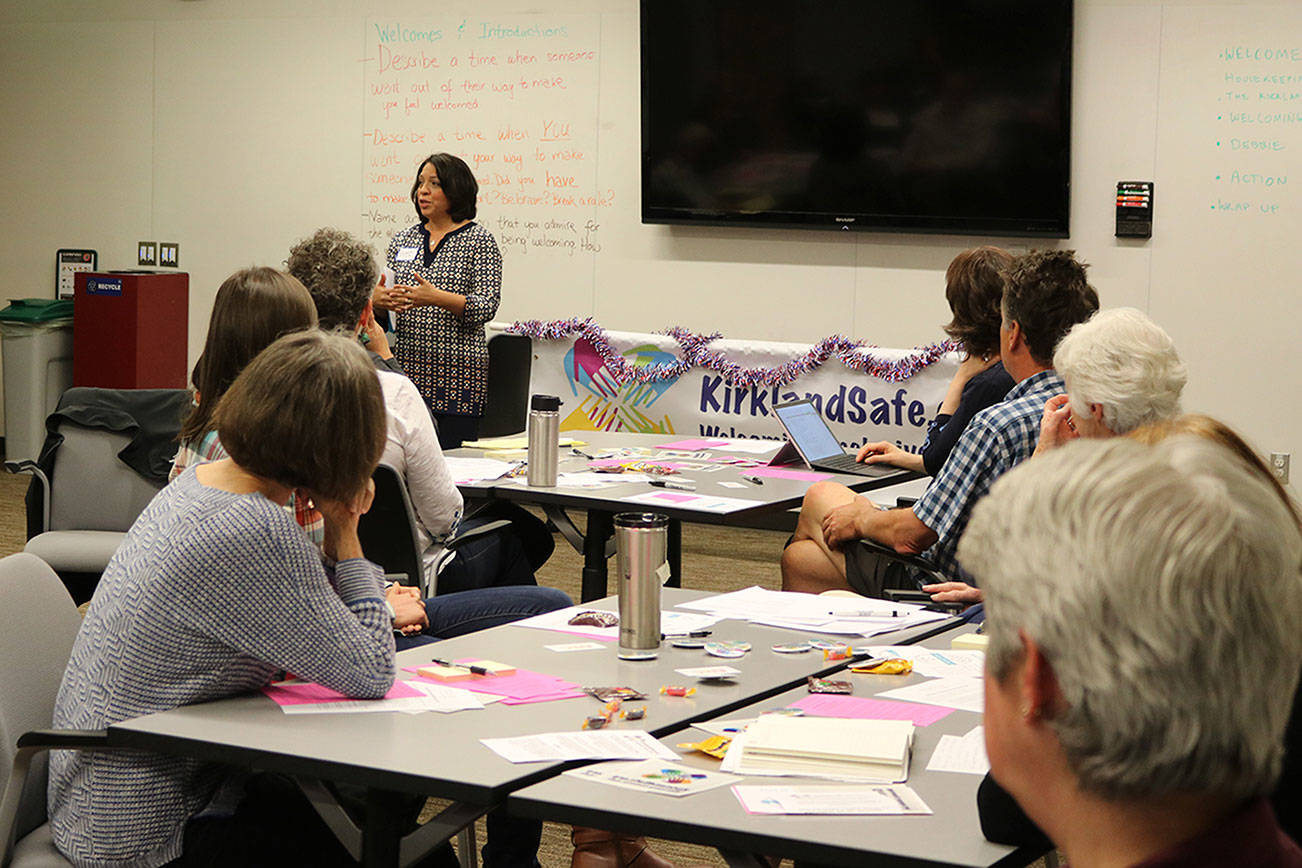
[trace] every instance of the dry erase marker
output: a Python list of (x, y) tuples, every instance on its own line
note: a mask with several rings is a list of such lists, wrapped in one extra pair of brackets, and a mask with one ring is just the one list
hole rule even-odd
[(756, 485), (762, 485), (763, 481), (759, 477), (742, 475), (741, 478), (746, 481), (752, 483)]

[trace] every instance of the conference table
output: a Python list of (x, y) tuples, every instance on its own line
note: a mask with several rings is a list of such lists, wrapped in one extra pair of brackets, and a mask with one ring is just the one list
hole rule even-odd
[[(344, 829), (340, 839), (368, 866), (391, 866), (448, 838), (517, 790), (573, 767), (573, 762), (509, 763), (480, 743), (480, 739), (579, 730), (587, 717), (598, 713), (602, 704), (589, 697), (534, 703), (519, 708), (494, 702), (483, 709), (450, 713), (286, 714), (266, 696), (251, 694), (169, 710), (110, 725), (107, 737), (115, 745), (360, 786), (368, 791), (363, 828)], [(573, 644), (578, 637), (568, 633), (506, 625), (400, 652), (399, 669), (440, 659), (488, 658), (567, 679), (583, 686), (629, 686), (646, 694), (646, 717), (639, 721), (614, 721), (613, 728), (643, 729), (658, 738), (683, 729), (690, 721), (718, 717), (804, 683), (809, 675), (824, 675), (844, 665), (815, 653), (788, 655), (769, 651), (773, 644), (808, 639), (809, 633), (725, 619), (713, 627), (713, 639), (750, 641), (754, 649), (738, 660), (718, 660), (701, 650), (665, 646), (656, 660), (631, 662), (617, 659), (613, 642), (597, 649), (563, 652), (545, 646)], [(728, 662), (743, 673), (733, 681), (701, 684), (689, 697), (661, 696), (661, 686), (693, 682), (673, 670)], [(411, 793), (454, 800), (442, 814), (404, 839), (396, 822)], [(958, 626), (958, 619), (948, 619), (888, 634), (891, 643), (912, 643)], [(710, 595), (700, 591), (664, 589), (664, 608)], [(614, 611), (618, 602), (610, 597), (589, 607)], [(345, 816), (336, 806), (333, 825), (338, 832)]]
[[(799, 506), (812, 481), (831, 480), (863, 493), (920, 478), (922, 473), (885, 466), (876, 477), (812, 471), (803, 465), (780, 468), (782, 475), (760, 475), (758, 484), (743, 477), (754, 476), (755, 468), (695, 459), (664, 457), (669, 463), (710, 466), (710, 470), (684, 469), (668, 478), (689, 482), (695, 490), (688, 492), (657, 488), (646, 482), (618, 482), (618, 474), (611, 474), (612, 483), (598, 488), (528, 486), (524, 478), (488, 479), (457, 483), (467, 498), (501, 499), (541, 507), (571, 545), (584, 556), (581, 591), (581, 600), (599, 599), (608, 593), (607, 560), (613, 552), (614, 515), (627, 511), (653, 511), (668, 516), (669, 587), (681, 586), (681, 522), (744, 527), (776, 527), (773, 518)], [(683, 440), (676, 434), (570, 431), (562, 434), (584, 442), (580, 452), (561, 446), (558, 469), (561, 474), (588, 470), (591, 457), (606, 449), (637, 449), (659, 454), (663, 445)], [(714, 455), (767, 462), (783, 443), (771, 440), (772, 448), (764, 453), (733, 451), (725, 448), (708, 450)], [(480, 458), (493, 453), (464, 447), (447, 452), (452, 458)], [(586, 529), (580, 532), (567, 513), (572, 509), (586, 512)]]
[[(930, 725), (917, 727), (907, 783), (935, 813), (923, 816), (815, 815), (747, 814), (727, 785), (679, 798), (625, 789), (561, 774), (519, 790), (507, 800), (510, 813), (716, 847), (733, 868), (769, 868), (755, 853), (827, 865), (923, 866), (958, 868), (1026, 865), (1045, 854), (1041, 849), (1009, 847), (985, 841), (979, 827), (975, 798), (981, 775), (927, 770), (926, 765), (942, 736), (966, 734), (981, 723), (981, 715), (958, 709)], [(720, 761), (676, 746), (706, 737), (706, 732), (692, 730), (661, 738), (662, 743), (680, 754), (681, 767), (716, 771)], [(919, 674), (906, 676), (848, 675), (859, 697), (923, 681)], [(746, 718), (789, 705), (809, 695), (802, 687), (757, 700), (730, 714), (729, 719)], [(918, 642), (922, 648), (948, 649), (953, 636), (974, 629), (967, 625)], [(762, 785), (834, 783), (812, 779), (748, 776), (742, 782)], [(873, 638), (870, 644), (897, 644)]]

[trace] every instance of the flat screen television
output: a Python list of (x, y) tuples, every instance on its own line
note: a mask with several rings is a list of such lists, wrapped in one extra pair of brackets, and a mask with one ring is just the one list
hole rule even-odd
[(1068, 234), (1072, 0), (641, 0), (642, 220), (647, 223), (813, 227), (908, 232), (1060, 237)]

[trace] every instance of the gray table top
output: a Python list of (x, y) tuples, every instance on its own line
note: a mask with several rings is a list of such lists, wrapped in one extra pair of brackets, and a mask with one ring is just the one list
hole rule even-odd
[[(111, 725), (109, 738), (118, 744), (224, 762), (482, 804), (500, 801), (508, 792), (558, 772), (560, 763), (511, 764), (480, 744), (478, 739), (580, 729), (584, 718), (599, 711), (599, 702), (588, 697), (517, 706), (491, 705), (480, 711), (411, 714), (395, 713), (285, 715), (269, 698), (254, 694), (175, 709)], [(714, 717), (803, 681), (807, 675), (835, 669), (812, 654), (782, 655), (769, 650), (772, 644), (806, 638), (807, 634), (727, 620), (715, 626), (713, 638), (751, 641), (755, 649), (739, 660), (719, 660), (699, 650), (664, 648), (657, 661), (625, 662), (616, 657), (614, 642), (599, 650), (562, 653), (543, 649), (544, 645), (582, 641), (572, 634), (506, 625), (403, 652), (398, 657), (399, 667), (429, 662), (432, 658), (484, 657), (562, 677), (585, 686), (632, 686), (648, 695), (646, 719), (637, 723), (621, 722), (616, 726), (643, 728), (658, 736), (684, 727), (690, 720)], [(721, 663), (733, 665), (744, 673), (733, 683), (700, 686), (690, 698), (661, 697), (659, 687), (687, 681), (673, 669)], [(664, 607), (708, 595), (703, 592), (665, 588)], [(904, 642), (953, 625), (945, 623), (892, 634), (892, 641)], [(593, 604), (593, 608), (615, 609), (614, 597)]]
[[(957, 710), (935, 723), (917, 729), (908, 783), (935, 813), (928, 816), (823, 816), (749, 815), (727, 786), (680, 798), (623, 789), (561, 775), (519, 790), (507, 800), (511, 813), (703, 844), (736, 851), (761, 853), (829, 864), (862, 864), (870, 856), (876, 864), (899, 866), (962, 866), (1025, 865), (1042, 854), (989, 843), (980, 832), (976, 808), (976, 791), (981, 779), (979, 775), (926, 771), (926, 765), (942, 734), (963, 735), (981, 723), (981, 715)], [(852, 675), (856, 695), (866, 696), (922, 680), (921, 676)], [(744, 707), (729, 716), (746, 717), (787, 705), (809, 694), (804, 688), (796, 688)], [(676, 748), (678, 742), (699, 740), (680, 733), (661, 740), (682, 755), (682, 764), (713, 770), (719, 761)], [(960, 628), (921, 642), (924, 646), (946, 649)], [(753, 777), (748, 782), (768, 784), (803, 782), (799, 778)], [(873, 639), (872, 644), (893, 644)]]
[[(694, 481), (698, 495), (746, 500), (754, 503), (720, 514), (693, 508), (690, 503), (676, 505), (668, 502), (651, 505), (624, 504), (628, 497), (649, 492), (666, 492), (643, 482), (617, 484), (595, 489), (567, 487), (529, 487), (522, 481), (488, 480), (458, 486), (464, 491), (530, 503), (562, 505), (566, 507), (603, 510), (624, 509), (653, 509), (674, 518), (708, 524), (740, 524), (760, 513), (788, 509), (799, 505), (811, 482), (807, 480), (765, 477), (759, 485), (742, 480), (748, 469), (718, 463), (719, 469), (708, 471), (685, 470), (671, 478)], [(583, 451), (588, 453), (610, 447), (649, 448), (683, 439), (682, 435), (571, 431), (562, 434), (585, 441)], [(880, 478), (815, 472), (858, 491), (865, 491), (897, 484), (920, 476), (910, 471), (898, 470)], [(588, 459), (573, 454), (567, 446), (560, 449), (559, 473), (587, 471)], [(462, 448), (448, 452), (452, 456), (479, 457), (485, 454), (482, 450)], [(774, 448), (764, 455), (730, 453), (767, 462), (781, 444), (772, 440)], [(744, 488), (722, 486), (722, 482), (740, 482)], [(806, 467), (793, 465), (792, 470), (809, 471)]]

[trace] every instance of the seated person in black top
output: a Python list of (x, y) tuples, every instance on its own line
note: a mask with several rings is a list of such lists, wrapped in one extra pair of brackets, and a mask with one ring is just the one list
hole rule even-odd
[(1008, 252), (996, 247), (978, 247), (961, 252), (949, 264), (946, 274), (946, 298), (952, 313), (952, 320), (945, 328), (946, 334), (963, 345), (964, 358), (950, 383), (937, 415), (931, 422), (921, 453), (911, 453), (889, 442), (870, 442), (861, 447), (856, 459), (867, 464), (883, 463), (932, 475), (937, 473), (970, 420), (979, 411), (1002, 401), (1015, 383), (1000, 361), (999, 333), (1003, 287), (1002, 273), (1014, 260)]
[(1302, 850), (1280, 828), (1265, 797), (1274, 787), (1284, 753), (1283, 737), (1302, 663), (1302, 538), (1295, 515), (1267, 480), (1229, 449), (1197, 437), (1178, 436), (1154, 447), (1123, 438), (1077, 441), (1004, 474), (976, 508), (958, 549), (959, 560), (985, 589), (988, 636), (985, 682), (985, 736), (992, 774), (1074, 866), (1235, 866), (1302, 866)]

